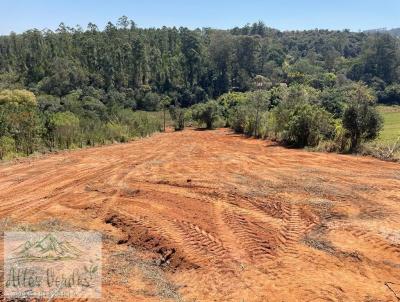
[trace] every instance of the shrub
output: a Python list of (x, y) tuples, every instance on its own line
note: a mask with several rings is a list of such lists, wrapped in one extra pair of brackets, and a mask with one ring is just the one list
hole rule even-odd
[(5, 158), (10, 154), (12, 154), (16, 151), (15, 144), (15, 140), (11, 137), (7, 136), (4, 136), (0, 137), (0, 160), (4, 159)]
[(229, 120), (230, 110), (246, 102), (248, 98), (248, 93), (236, 92), (230, 92), (222, 95), (217, 99), (218, 104), (221, 106), (221, 114), (229, 124)]
[(335, 129), (334, 132), (334, 136), (332, 140), (324, 140), (319, 143), (316, 149), (318, 151), (330, 152), (334, 152), (345, 153), (349, 151), (350, 147), (350, 141), (349, 137), (348, 132), (347, 130), (343, 128), (343, 126), (340, 121), (336, 121)]
[(327, 112), (318, 106), (304, 102), (294, 104), (286, 102), (280, 104), (274, 111), (275, 119), (276, 121), (275, 130), (280, 140), (287, 144), (299, 147), (310, 146), (316, 146), (321, 140), (333, 137), (334, 123), (332, 116)]
[(49, 127), (51, 147), (66, 148), (70, 148), (73, 143), (79, 141), (79, 129), (80, 131), (79, 122), (79, 118), (70, 112), (58, 112), (50, 116), (49, 124), (48, 129)]
[(386, 104), (399, 104), (400, 106), (400, 84), (394, 84), (386, 87), (383, 93), (380, 94), (379, 98), (379, 102)]
[(36, 99), (35, 95), (31, 92), (26, 90), (21, 90), (15, 89), (17, 90), (6, 90), (0, 91), (0, 105), (9, 103), (18, 104), (22, 104), (36, 106)]
[(278, 86), (274, 87), (270, 90), (271, 96), (270, 103), (270, 107), (272, 108), (278, 105), (282, 102), (286, 101), (288, 99), (289, 91), (289, 90), (286, 84), (281, 84)]
[(231, 109), (229, 116), (229, 122), (230, 126), (234, 131), (238, 133), (242, 133), (249, 136), (254, 136), (256, 132), (258, 138), (264, 138), (267, 136), (268, 124), (269, 117), (268, 112), (262, 111), (258, 113), (258, 124), (257, 121), (257, 113), (255, 109), (244, 105), (242, 105)]
[(367, 87), (361, 84), (357, 84), (347, 93), (348, 103), (343, 114), (342, 121), (344, 127), (349, 133), (351, 141), (351, 151), (356, 151), (362, 142), (371, 140), (377, 137), (382, 127), (382, 118), (377, 110), (375, 106), (375, 97), (372, 91)]
[(113, 141), (121, 142), (125, 142), (129, 141), (129, 131), (127, 126), (114, 122), (109, 122), (106, 124), (107, 138), (108, 140)]
[(270, 91), (258, 90), (256, 91), (246, 93), (246, 99), (229, 109), (227, 123), (235, 132), (257, 137), (261, 138), (266, 136), (267, 120), (268, 115), (267, 113), (270, 106), (271, 95)]
[(133, 120), (128, 124), (130, 129), (131, 135), (135, 136), (144, 137), (149, 135), (155, 132), (158, 132), (162, 130), (162, 120), (160, 116), (156, 113), (140, 111), (135, 111), (137, 112), (133, 112)]
[(192, 107), (192, 115), (193, 119), (200, 123), (204, 123), (205, 124), (207, 129), (212, 129), (214, 128), (216, 123), (221, 117), (221, 108), (216, 101), (213, 100), (206, 103), (201, 103), (196, 105)]
[(238, 133), (245, 133), (246, 123), (247, 125), (248, 111), (248, 107), (244, 105), (240, 105), (232, 108), (229, 111), (228, 123), (233, 130)]
[(337, 122), (336, 125), (335, 130), (335, 134), (333, 140), (334, 145), (335, 149), (332, 151), (339, 152), (347, 152), (350, 150), (351, 144), (348, 131), (344, 128), (341, 122)]
[(139, 120), (142, 119), (146, 122), (146, 117), (142, 116), (142, 112), (140, 111), (133, 111), (130, 109), (117, 108), (113, 108), (113, 112), (111, 118), (110, 124), (125, 126), (126, 126), (126, 130), (129, 137), (131, 137), (141, 135), (138, 133), (144, 132), (144, 127), (143, 129), (139, 129), (140, 125), (139, 124)]
[(249, 119), (247, 123), (246, 122), (245, 133), (247, 135), (252, 135), (258, 138), (266, 138), (268, 133), (268, 124), (270, 116), (268, 112), (266, 111), (261, 111), (253, 118)]
[(104, 123), (100, 120), (98, 118), (94, 119), (90, 118), (81, 118), (80, 121), (80, 126), (82, 135), (81, 140), (81, 146), (86, 145), (90, 146), (94, 146), (98, 144), (105, 144), (107, 139), (106, 138), (105, 134)]
[(187, 117), (188, 114), (185, 109), (179, 107), (171, 106), (170, 109), (170, 115), (173, 121), (174, 127), (174, 128), (176, 131), (180, 131), (184, 129), (185, 127), (185, 121)]
[(161, 97), (156, 93), (152, 92), (149, 92), (145, 94), (143, 98), (138, 100), (138, 106), (141, 110), (150, 111), (155, 111), (159, 109)]
[(0, 103), (0, 136), (7, 136), (11, 137), (15, 140), (17, 152), (22, 152), (28, 155), (37, 150), (39, 145), (43, 128), (43, 122), (40, 116), (37, 108), (35, 99), (31, 99), (30, 93), (27, 93), (26, 99), (17, 93), (17, 97), (13, 94), (15, 91), (11, 93), (8, 92), (3, 95), (2, 103)]

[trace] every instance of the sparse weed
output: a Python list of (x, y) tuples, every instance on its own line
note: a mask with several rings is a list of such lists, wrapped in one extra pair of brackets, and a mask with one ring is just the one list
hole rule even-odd
[(396, 141), (393, 143), (379, 143), (367, 144), (363, 146), (361, 153), (364, 155), (370, 155), (379, 159), (389, 161), (399, 161), (400, 159), (400, 137), (398, 137)]

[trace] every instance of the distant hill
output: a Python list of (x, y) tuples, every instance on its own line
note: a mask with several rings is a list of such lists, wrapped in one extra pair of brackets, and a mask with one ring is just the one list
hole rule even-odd
[(389, 29), (383, 28), (379, 28), (381, 29), (374, 29), (365, 31), (365, 32), (370, 33), (378, 32), (383, 33), (388, 33), (394, 36), (399, 37), (400, 37), (400, 28), (396, 28), (388, 30)]
[(396, 29), (391, 29), (389, 32), (395, 36), (400, 37), (400, 28), (394, 28)]

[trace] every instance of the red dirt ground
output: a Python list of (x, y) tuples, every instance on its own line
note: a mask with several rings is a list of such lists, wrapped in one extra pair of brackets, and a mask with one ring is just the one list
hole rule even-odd
[(160, 134), (130, 143), (54, 154), (0, 165), (0, 216), (3, 229), (20, 228), (61, 227), (97, 230), (104, 234), (103, 257), (103, 301), (158, 301), (162, 299), (173, 301), (396, 301), (400, 295), (400, 165), (370, 158), (309, 152), (282, 148), (266, 141), (243, 138), (226, 130), (204, 131), (187, 130), (182, 132)]

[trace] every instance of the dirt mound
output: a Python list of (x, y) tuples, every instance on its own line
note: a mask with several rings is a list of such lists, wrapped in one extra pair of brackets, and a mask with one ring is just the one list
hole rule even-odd
[(226, 130), (206, 131), (187, 130), (182, 132), (166, 133), (130, 143), (44, 156), (38, 159), (0, 166), (0, 220), (10, 228), (10, 221), (25, 225), (41, 223), (49, 219), (56, 219), (74, 228), (98, 230), (104, 234), (103, 301), (157, 301), (161, 299), (183, 301), (395, 301), (400, 294), (400, 165), (368, 158), (309, 152), (283, 148), (264, 141), (244, 138)]
[(105, 218), (105, 223), (110, 224), (114, 227), (122, 230), (124, 237), (118, 240), (116, 244), (124, 244), (131, 245), (136, 249), (152, 252), (152, 260), (159, 266), (164, 267), (169, 270), (185, 269), (198, 268), (198, 266), (192, 263), (188, 263), (180, 253), (173, 246), (173, 242), (169, 242), (166, 238), (162, 237), (156, 230), (152, 230), (151, 226), (146, 226), (141, 222), (146, 218), (138, 219), (132, 218), (120, 215), (121, 214), (113, 214)]

